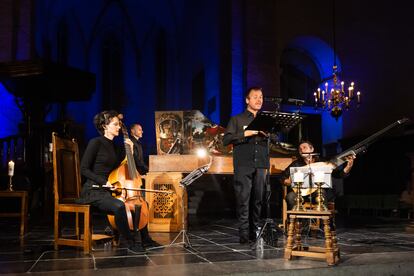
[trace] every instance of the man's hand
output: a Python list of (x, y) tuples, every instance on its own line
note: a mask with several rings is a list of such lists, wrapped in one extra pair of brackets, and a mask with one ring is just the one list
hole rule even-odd
[(260, 134), (259, 133), (259, 131), (253, 130), (247, 130), (245, 131), (244, 132), (244, 137), (248, 137), (252, 136)]
[(349, 173), (353, 165), (354, 161), (354, 160), (356, 157), (356, 155), (350, 155), (346, 157), (345, 158), (347, 162), (347, 164), (345, 168), (344, 169), (344, 173)]
[(251, 130), (247, 130), (245, 131), (244, 132), (244, 136), (247, 137), (256, 135), (260, 135), (259, 134), (265, 137), (268, 137), (269, 135), (269, 134), (263, 131)]
[(104, 185), (101, 186), (104, 188), (113, 188), (113, 186), (108, 180), (107, 183)]
[(287, 178), (283, 181), (283, 185), (288, 186), (290, 186), (292, 183), (291, 178), (289, 177)]

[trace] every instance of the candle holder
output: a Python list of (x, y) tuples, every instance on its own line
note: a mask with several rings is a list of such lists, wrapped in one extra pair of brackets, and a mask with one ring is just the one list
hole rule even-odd
[(356, 105), (357, 109), (361, 103), (361, 92), (359, 91), (355, 92), (355, 83), (352, 81), (346, 90), (344, 81), (339, 82), (338, 77), (337, 67), (335, 64), (333, 67), (333, 76), (332, 74), (333, 82), (330, 89), (327, 81), (324, 86), (318, 88), (314, 93), (314, 105), (316, 109), (326, 110), (330, 112), (331, 116), (337, 120), (342, 114), (344, 110), (350, 109), (352, 105)]
[(302, 182), (294, 182), (297, 189), (296, 194), (295, 204), (293, 208), (291, 209), (294, 211), (305, 211), (304, 207), (303, 206), (303, 197), (301, 195)]
[(327, 209), (326, 205), (325, 204), (325, 199), (322, 193), (322, 188), (323, 182), (315, 182), (315, 184), (317, 187), (317, 195), (316, 200), (317, 204), (316, 209), (318, 211), (326, 211)]
[(9, 176), (9, 183), (8, 187), (9, 191), (15, 191), (13, 189), (12, 176)]

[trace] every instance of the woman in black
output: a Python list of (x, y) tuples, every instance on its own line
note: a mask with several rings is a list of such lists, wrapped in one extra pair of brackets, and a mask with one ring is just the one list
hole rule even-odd
[[(120, 233), (128, 241), (128, 249), (135, 253), (141, 253), (145, 251), (141, 243), (135, 241), (133, 236), (130, 231), (124, 202), (111, 196), (111, 192), (106, 188), (110, 188), (112, 184), (108, 182), (108, 177), (112, 170), (118, 167), (125, 157), (125, 149), (122, 147), (117, 147), (113, 140), (119, 133), (121, 126), (117, 111), (103, 111), (94, 116), (94, 124), (96, 128), (101, 135), (90, 140), (81, 161), (81, 173), (87, 180), (83, 186), (79, 203), (89, 204), (106, 213), (114, 214), (117, 227)], [(147, 245), (152, 245), (149, 241), (153, 242), (149, 236), (146, 228), (141, 234), (143, 242), (146, 241)], [(134, 144), (127, 138), (124, 142), (132, 148)], [(98, 185), (103, 188), (96, 188), (92, 185)]]

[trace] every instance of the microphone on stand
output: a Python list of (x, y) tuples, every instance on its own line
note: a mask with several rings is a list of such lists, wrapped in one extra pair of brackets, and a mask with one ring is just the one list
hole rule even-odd
[(280, 97), (264, 97), (263, 101), (264, 100), (266, 102), (273, 102), (278, 103), (282, 102), (283, 99)]
[(311, 161), (313, 156), (317, 156), (321, 155), (319, 153), (309, 152), (302, 152), (300, 155), (305, 159), (308, 161)]
[(290, 103), (292, 103), (298, 106), (300, 106), (304, 104), (305, 102), (305, 100), (292, 98), (288, 98), (287, 101)]
[(305, 152), (300, 153), (303, 155), (313, 156), (317, 156), (321, 154), (319, 153), (315, 153), (311, 152), (307, 153)]

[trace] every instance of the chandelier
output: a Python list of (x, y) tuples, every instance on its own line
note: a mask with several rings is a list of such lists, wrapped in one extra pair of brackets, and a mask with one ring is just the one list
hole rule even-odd
[(333, 117), (337, 120), (342, 115), (343, 111), (350, 109), (352, 105), (356, 105), (356, 107), (359, 107), (361, 100), (361, 91), (354, 92), (356, 91), (354, 82), (350, 82), (350, 84), (345, 87), (345, 81), (338, 81), (338, 74), (336, 60), (337, 56), (336, 49), (335, 17), (335, 0), (331, 0), (333, 1), (333, 29), (333, 73), (331, 78), (328, 79), (334, 79), (331, 87), (330, 88), (328, 82), (322, 83), (321, 84), (314, 93), (314, 104), (316, 109), (320, 109), (329, 111), (332, 117)]
[(359, 107), (361, 100), (361, 92), (359, 91), (355, 92), (355, 83), (352, 81), (346, 89), (344, 80), (339, 83), (337, 73), (337, 67), (335, 64), (333, 67), (333, 86), (330, 88), (328, 82), (325, 82), (324, 87), (320, 88), (320, 86), (314, 93), (315, 108), (330, 111), (331, 116), (337, 120), (342, 114), (344, 110), (350, 109), (352, 105), (356, 105), (356, 107)]

